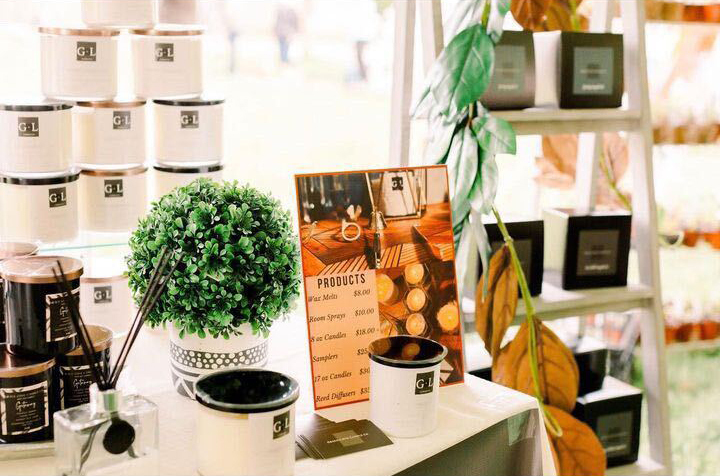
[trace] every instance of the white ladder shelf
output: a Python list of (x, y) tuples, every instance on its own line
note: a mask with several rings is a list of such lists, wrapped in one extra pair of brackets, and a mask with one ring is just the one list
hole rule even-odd
[[(562, 293), (549, 297), (543, 294), (535, 300), (540, 303), (540, 317), (545, 319), (621, 309), (636, 308), (641, 314), (642, 356), (650, 454), (633, 464), (609, 469), (607, 474), (672, 474), (664, 328), (659, 272), (657, 218), (653, 179), (652, 136), (646, 62), (644, 0), (627, 0), (619, 2), (624, 34), (624, 68), (627, 105), (619, 109), (533, 109), (518, 111), (500, 111), (492, 113), (509, 121), (519, 135), (579, 133), (576, 191), (580, 205), (591, 207), (595, 204), (595, 186), (599, 173), (600, 133), (607, 131), (626, 131), (633, 182), (633, 246), (638, 255), (639, 284), (622, 289), (593, 291), (583, 294), (567, 293), (568, 299), (562, 299)], [(393, 165), (408, 165), (411, 123), (410, 112), (413, 91), (413, 70), (415, 19), (419, 12), (424, 70), (428, 69), (444, 46), (440, 0), (406, 0), (395, 2), (395, 30), (390, 139), (390, 160)], [(594, 0), (590, 29), (597, 32), (610, 31), (614, 0)]]

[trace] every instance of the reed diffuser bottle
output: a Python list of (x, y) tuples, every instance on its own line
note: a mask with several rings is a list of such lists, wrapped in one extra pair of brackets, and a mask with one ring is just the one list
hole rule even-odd
[(118, 379), (147, 314), (151, 311), (182, 258), (182, 252), (167, 274), (165, 272), (172, 254), (163, 251), (143, 297), (137, 313), (113, 368), (101, 364), (94, 350), (94, 345), (80, 314), (75, 300), (70, 298), (70, 290), (59, 262), (60, 273), (56, 273), (56, 279), (64, 291), (71, 317), (81, 345), (87, 366), (94, 382), (91, 386), (89, 403), (54, 413), (54, 433), (57, 473), (63, 475), (153, 475), (159, 473), (159, 459), (158, 408), (153, 402), (140, 395), (125, 395), (117, 387)]

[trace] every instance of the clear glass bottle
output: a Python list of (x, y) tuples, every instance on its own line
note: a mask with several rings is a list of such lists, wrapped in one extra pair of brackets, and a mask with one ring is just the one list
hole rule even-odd
[(135, 395), (123, 396), (122, 392), (116, 389), (100, 391), (94, 383), (90, 389), (90, 403), (58, 412), (54, 416), (54, 435), (57, 473), (61, 475), (153, 475), (159, 473), (158, 442), (158, 410), (156, 404), (141, 396)]

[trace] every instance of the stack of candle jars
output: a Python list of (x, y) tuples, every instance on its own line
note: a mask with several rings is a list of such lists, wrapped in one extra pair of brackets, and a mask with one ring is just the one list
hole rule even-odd
[[(0, 344), (0, 412), (0, 443), (24, 443), (53, 439), (53, 412), (89, 402), (89, 387), (92, 381), (90, 369), (82, 358), (76, 331), (72, 322), (62, 287), (57, 283), (54, 272), (59, 272), (58, 261), (75, 300), (80, 300), (80, 279), (83, 273), (82, 261), (73, 258), (53, 256), (34, 256), (34, 245), (19, 243), (2, 243), (1, 249), (0, 276), (3, 290), (4, 342)], [(104, 366), (109, 364), (112, 332), (105, 327), (93, 325), (88, 326), (94, 348)]]

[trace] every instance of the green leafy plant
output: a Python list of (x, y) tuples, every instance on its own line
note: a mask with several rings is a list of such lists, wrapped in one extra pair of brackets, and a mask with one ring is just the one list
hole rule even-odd
[(153, 204), (151, 211), (140, 222), (130, 241), (131, 254), (127, 258), (130, 286), (136, 299), (145, 293), (150, 276), (162, 250), (166, 248), (176, 253), (185, 252), (182, 262), (174, 273), (154, 310), (146, 318), (151, 327), (171, 321), (180, 331), (180, 336), (195, 334), (202, 338), (208, 333), (214, 337), (237, 335), (241, 324), (250, 323), (254, 333), (268, 334), (272, 322), (289, 311), (299, 293), (299, 246), (292, 230), (290, 213), (282, 208), (277, 200), (249, 186), (238, 186), (236, 182), (215, 183), (207, 179), (198, 179), (190, 184), (176, 189)]

